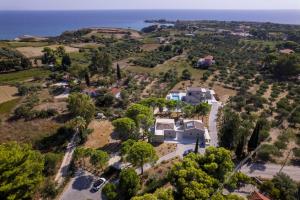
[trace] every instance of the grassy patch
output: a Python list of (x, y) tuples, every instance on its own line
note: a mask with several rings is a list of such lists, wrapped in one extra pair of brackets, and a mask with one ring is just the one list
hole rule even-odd
[(16, 99), (15, 99), (5, 102), (1, 104), (0, 105), (0, 114), (9, 114), (15, 106), (16, 106), (20, 99), (18, 98)]
[(242, 39), (243, 40), (239, 40), (245, 42), (245, 44), (256, 45), (271, 46), (269, 47), (274, 48), (278, 42), (274, 41), (257, 40), (252, 40)]
[(49, 45), (49, 43), (47, 42), (17, 42), (11, 41), (13, 42), (0, 42), (0, 47), (8, 47), (12, 48), (25, 47), (40, 47)]
[(3, 84), (12, 84), (24, 81), (31, 78), (36, 77), (43, 78), (48, 76), (51, 72), (48, 70), (43, 69), (39, 68), (35, 68), (31, 69), (22, 71), (9, 73), (0, 75), (0, 85)]
[(162, 72), (166, 72), (171, 69), (174, 69), (174, 67), (177, 71), (179, 76), (181, 76), (181, 74), (184, 69), (188, 69), (191, 72), (193, 80), (194, 79), (198, 79), (202, 78), (203, 74), (206, 71), (204, 70), (196, 69), (192, 67), (189, 63), (183, 60), (178, 60), (180, 61), (168, 61), (163, 64), (157, 66), (153, 68), (142, 67), (138, 66), (130, 66), (127, 68), (130, 72), (131, 71), (138, 73), (153, 73), (157, 75)]
[(0, 143), (11, 141), (23, 142), (27, 142), (33, 144), (37, 141), (45, 137), (48, 137), (54, 134), (55, 134), (59, 127), (63, 125), (58, 123), (53, 120), (47, 119), (35, 119), (37, 120), (27, 121), (21, 120), (13, 121), (9, 121), (3, 120), (1, 125), (0, 132)]

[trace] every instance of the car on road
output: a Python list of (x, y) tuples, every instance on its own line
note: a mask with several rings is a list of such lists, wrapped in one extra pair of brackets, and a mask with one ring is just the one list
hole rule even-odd
[(106, 183), (106, 179), (105, 178), (101, 178), (97, 180), (96, 180), (93, 185), (92, 188), (93, 191), (97, 191)]
[(194, 152), (194, 150), (192, 149), (187, 149), (189, 150), (185, 150), (183, 154), (184, 158), (186, 156), (190, 153)]

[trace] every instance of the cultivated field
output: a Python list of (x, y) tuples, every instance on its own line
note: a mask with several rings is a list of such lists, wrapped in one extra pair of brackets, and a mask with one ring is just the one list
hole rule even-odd
[(51, 72), (47, 70), (40, 68), (32, 68), (32, 69), (15, 72), (5, 74), (1, 74), (0, 77), (0, 85), (9, 84), (14, 84), (16, 83), (25, 81), (29, 79), (33, 79), (34, 77), (43, 78), (47, 77)]
[[(48, 47), (52, 49), (56, 49), (56, 48), (61, 45), (49, 45), (51, 46), (37, 47), (23, 47), (15, 48), (21, 53), (28, 58), (30, 58), (39, 57), (43, 55), (43, 51), (44, 47)], [(80, 51), (78, 50), (80, 49), (68, 46), (64, 46), (67, 53), (76, 52)]]
[(0, 86), (0, 104), (17, 98), (18, 89), (16, 87), (10, 86)]

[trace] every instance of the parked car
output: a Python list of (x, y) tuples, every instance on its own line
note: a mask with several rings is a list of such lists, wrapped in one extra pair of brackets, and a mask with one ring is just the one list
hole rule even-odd
[(192, 149), (187, 149), (189, 150), (185, 150), (183, 154), (184, 158), (186, 156), (190, 153), (194, 152), (194, 150)]
[(93, 185), (92, 188), (93, 191), (97, 191), (106, 183), (106, 179), (105, 178), (101, 178), (97, 180), (96, 180)]

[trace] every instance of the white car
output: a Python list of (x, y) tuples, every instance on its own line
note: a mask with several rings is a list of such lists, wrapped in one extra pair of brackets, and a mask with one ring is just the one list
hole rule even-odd
[(106, 179), (105, 178), (101, 178), (97, 180), (96, 180), (93, 185), (92, 188), (93, 191), (97, 191), (106, 183)]

